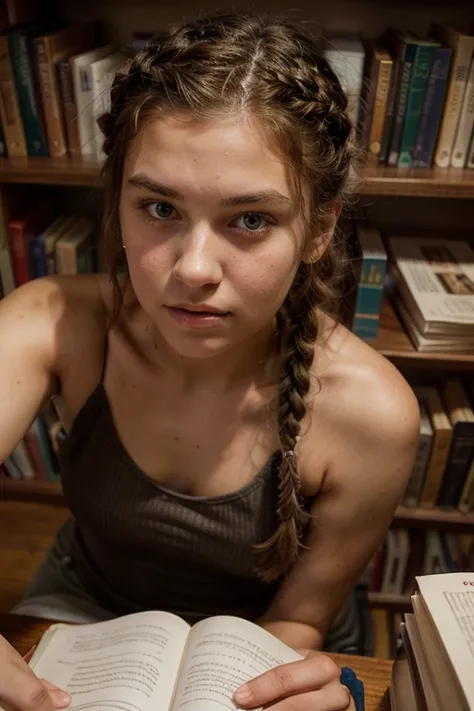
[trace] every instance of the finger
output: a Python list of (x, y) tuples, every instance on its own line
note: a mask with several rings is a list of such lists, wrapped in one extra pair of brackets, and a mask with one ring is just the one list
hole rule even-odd
[(267, 707), (269, 711), (355, 711), (355, 705), (348, 688), (335, 681), (328, 684), (319, 690), (290, 697), (280, 701)]
[(25, 665), (25, 670), (16, 664), (9, 664), (7, 680), (3, 676), (0, 682), (0, 705), (20, 711), (52, 711), (54, 707), (50, 694), (43, 683), (37, 678), (29, 668)]
[(56, 708), (60, 709), (65, 708), (70, 705), (71, 701), (71, 696), (66, 692), (58, 687), (47, 680), (41, 678), (41, 681), (45, 686), (49, 693), (54, 706)]
[(301, 694), (316, 690), (333, 681), (340, 678), (340, 668), (331, 658), (324, 654), (315, 653), (303, 660), (278, 666), (268, 671), (239, 688), (234, 695), (235, 702), (244, 708), (252, 708), (264, 705), (292, 695)]

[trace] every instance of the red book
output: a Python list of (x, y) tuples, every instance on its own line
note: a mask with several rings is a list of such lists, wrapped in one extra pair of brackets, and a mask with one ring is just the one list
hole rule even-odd
[(13, 271), (15, 282), (17, 287), (29, 281), (33, 275), (31, 268), (30, 248), (29, 244), (32, 239), (43, 231), (52, 220), (53, 216), (50, 208), (43, 205), (36, 205), (27, 213), (17, 219), (13, 219), (8, 222), (8, 231), (11, 250)]

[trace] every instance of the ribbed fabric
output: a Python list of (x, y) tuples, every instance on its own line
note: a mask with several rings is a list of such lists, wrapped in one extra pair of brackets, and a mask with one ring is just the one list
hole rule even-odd
[(148, 609), (161, 609), (176, 613), (191, 623), (211, 615), (230, 614), (255, 619), (268, 607), (277, 585), (262, 583), (255, 572), (253, 545), (266, 539), (275, 530), (280, 454), (276, 452), (252, 482), (235, 493), (218, 497), (193, 497), (174, 492), (154, 482), (137, 467), (124, 448), (116, 430), (105, 388), (100, 383), (77, 416), (71, 431), (61, 445), (60, 460), (64, 495), (74, 517), (75, 527), (72, 555), (76, 573), (101, 606), (118, 615)]

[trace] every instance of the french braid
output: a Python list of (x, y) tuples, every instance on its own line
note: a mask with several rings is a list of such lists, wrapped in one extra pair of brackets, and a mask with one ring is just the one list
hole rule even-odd
[[(352, 128), (347, 116), (347, 100), (335, 75), (319, 52), (312, 37), (290, 22), (246, 14), (231, 13), (202, 19), (176, 27), (155, 38), (137, 55), (128, 59), (116, 77), (111, 90), (111, 110), (99, 120), (104, 136), (104, 151), (107, 157), (103, 170), (105, 189), (104, 233), (119, 308), (121, 303), (124, 282), (117, 275), (128, 270), (121, 246), (118, 206), (123, 166), (128, 145), (145, 123), (171, 111), (185, 111), (198, 118), (209, 118), (227, 111), (247, 113), (260, 122), (273, 146), (290, 167), (293, 185), (306, 224), (308, 241), (313, 241), (322, 230), (334, 204), (344, 194), (353, 153), (351, 138)], [(278, 392), (278, 425), (281, 454), (279, 473), (278, 526), (270, 538), (256, 546), (258, 571), (265, 580), (272, 580), (282, 575), (297, 561), (308, 516), (302, 503), (297, 462), (298, 439), (312, 385), (311, 371), (318, 332), (318, 310), (334, 311), (338, 267), (342, 265), (341, 244), (336, 238), (318, 261), (302, 260), (288, 294), (277, 315), (280, 349), (281, 376)]]

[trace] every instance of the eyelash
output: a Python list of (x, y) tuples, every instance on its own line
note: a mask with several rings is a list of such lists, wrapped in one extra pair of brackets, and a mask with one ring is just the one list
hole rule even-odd
[[(276, 220), (268, 214), (259, 212), (246, 211), (234, 217), (232, 221), (233, 222), (246, 215), (254, 215), (262, 218), (266, 223), (263, 228), (256, 230), (251, 230), (239, 228), (233, 228), (242, 233), (259, 235), (266, 232), (273, 226), (277, 224)], [(166, 201), (148, 200), (143, 200), (138, 203), (138, 207), (146, 214), (149, 223), (155, 225), (160, 222), (166, 222), (171, 221), (172, 218), (158, 218), (151, 215), (149, 210), (150, 206), (160, 204), (166, 204), (171, 206), (176, 213), (177, 211), (172, 204)]]

